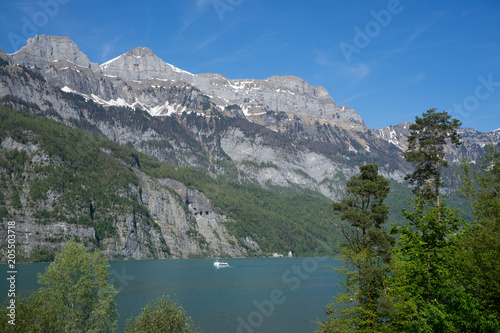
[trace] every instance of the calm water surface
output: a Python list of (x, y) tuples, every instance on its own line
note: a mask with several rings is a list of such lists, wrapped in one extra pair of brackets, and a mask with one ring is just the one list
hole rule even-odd
[[(337, 273), (328, 266), (338, 266), (338, 261), (328, 258), (240, 258), (227, 260), (231, 267), (215, 269), (212, 259), (159, 260), (143, 261), (120, 261), (110, 262), (113, 283), (119, 292), (116, 301), (120, 316), (118, 332), (123, 332), (126, 320), (132, 316), (136, 316), (147, 303), (163, 294), (173, 296), (205, 333), (247, 332), (272, 332), (295, 333), (312, 332), (318, 327), (313, 321), (325, 319), (324, 312), (332, 297), (340, 290)], [(18, 292), (37, 288), (37, 273), (42, 273), (49, 264), (17, 264), (18, 272), (16, 286)], [(2, 298), (6, 299), (7, 281), (2, 278), (0, 288), (4, 290)], [(0, 265), (2, 271), (7, 272), (7, 265)]]

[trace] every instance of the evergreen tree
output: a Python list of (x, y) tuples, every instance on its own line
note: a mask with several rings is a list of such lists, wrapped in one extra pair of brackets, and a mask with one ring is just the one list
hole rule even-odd
[(432, 108), (422, 115), (422, 118), (416, 116), (415, 123), (410, 125), (410, 134), (407, 139), (408, 143), (408, 147), (407, 151), (403, 153), (403, 157), (409, 162), (414, 163), (416, 170), (404, 178), (410, 181), (410, 184), (415, 185), (414, 191), (426, 199), (435, 201), (439, 207), (440, 201), (439, 189), (442, 184), (441, 171), (442, 167), (447, 167), (448, 163), (445, 159), (444, 147), (450, 142), (457, 147), (461, 144), (457, 130), (461, 126), (461, 122), (457, 119), (451, 119), (447, 112), (436, 112), (436, 108)]
[(350, 231), (341, 228), (346, 242), (342, 248), (344, 261), (346, 268), (340, 270), (347, 277), (344, 285), (345, 291), (336, 296), (326, 312), (330, 319), (321, 324), (320, 332), (347, 332), (351, 331), (368, 332), (376, 332), (383, 328), (386, 305), (386, 281), (391, 255), (391, 249), (395, 240), (382, 228), (382, 224), (387, 221), (388, 207), (382, 203), (389, 191), (389, 181), (379, 174), (377, 164), (368, 164), (360, 167), (361, 174), (354, 176), (347, 182), (346, 191), (347, 197), (340, 202), (332, 204), (332, 209), (340, 214), (341, 219), (349, 221), (352, 227)]
[(453, 119), (445, 112), (438, 112), (433, 108), (424, 113), (421, 118), (417, 116), (414, 124), (410, 125), (410, 134), (408, 138), (408, 148), (402, 157), (415, 165), (416, 170), (404, 178), (413, 185), (417, 198), (412, 204), (413, 210), (403, 210), (403, 215), (409, 220), (408, 224), (400, 228), (394, 227), (392, 233), (400, 233), (390, 284), (392, 304), (397, 311), (391, 319), (391, 326), (407, 331), (424, 332), (442, 331), (453, 332), (453, 320), (449, 317), (450, 313), (446, 306), (449, 295), (451, 264), (449, 259), (454, 250), (455, 236), (464, 223), (458, 213), (442, 204), (440, 197), (440, 188), (443, 184), (441, 174), (442, 168), (448, 166), (444, 151), (446, 144), (451, 143), (458, 147), (461, 144), (457, 129), (461, 124), (459, 120)]

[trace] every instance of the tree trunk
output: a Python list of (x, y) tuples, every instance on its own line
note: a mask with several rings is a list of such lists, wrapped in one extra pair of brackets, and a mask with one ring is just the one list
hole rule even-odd
[(438, 174), (438, 162), (436, 159), (435, 164), (435, 184), (436, 202), (438, 208), (440, 205), (439, 187), (439, 180), (437, 176)]

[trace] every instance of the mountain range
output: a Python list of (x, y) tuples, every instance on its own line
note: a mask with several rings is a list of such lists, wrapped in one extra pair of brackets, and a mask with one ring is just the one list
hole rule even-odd
[[(110, 140), (179, 169), (188, 167), (201, 171), (212, 179), (224, 179), (234, 185), (254, 186), (277, 195), (285, 190), (299, 194), (310, 193), (326, 201), (341, 199), (346, 180), (358, 172), (359, 164), (378, 163), (381, 174), (393, 180), (394, 187), (405, 188), (403, 178), (412, 168), (399, 156), (405, 149), (410, 122), (379, 129), (370, 129), (352, 108), (336, 104), (325, 88), (313, 86), (295, 76), (274, 76), (264, 80), (246, 79), (231, 80), (219, 74), (192, 74), (160, 59), (148, 48), (138, 47), (100, 65), (91, 62), (70, 38), (40, 35), (28, 40), (27, 45), (11, 55), (0, 50), (0, 104), (15, 110), (24, 110)], [(136, 161), (131, 166), (144, 188), (154, 183), (159, 192), (140, 203), (154, 216), (153, 212), (159, 201), (155, 199), (173, 191), (183, 199), (173, 205), (186, 213), (184, 217), (166, 218), (162, 210), (163, 219), (190, 227), (171, 229), (160, 222), (158, 231), (165, 241), (155, 243), (150, 233), (129, 244), (126, 237), (113, 236), (100, 244), (110, 257), (124, 259), (201, 256), (240, 255), (273, 251), (287, 251), (290, 244), (283, 240), (280, 246), (265, 243), (266, 236), (234, 214), (237, 207), (215, 207), (215, 193), (204, 193), (198, 183), (184, 184), (180, 178), (157, 178), (143, 172)], [(480, 159), (487, 145), (500, 143), (500, 130), (484, 133), (469, 129), (460, 129), (463, 144), (458, 149), (450, 148), (445, 152), (448, 161), (457, 162), (464, 157), (473, 162)], [(15, 149), (23, 149), (34, 156), (41, 153), (36, 149), (27, 149), (10, 134), (5, 135), (1, 144), (0, 157)], [(37, 209), (26, 209), (22, 200), (22, 213), (16, 213), (10, 201), (5, 203), (5, 217), (28, 221)], [(111, 223), (124, 235), (130, 234), (129, 221), (132, 217), (125, 214)], [(36, 242), (26, 245), (26, 253), (32, 251), (35, 243), (41, 248), (52, 246), (45, 240), (49, 237), (40, 230)], [(188, 230), (195, 230), (207, 241), (200, 247), (200, 237), (189, 237)], [(450, 190), (457, 184), (450, 172), (447, 183)], [(235, 229), (222, 222), (234, 220), (241, 226)], [(156, 251), (163, 243), (168, 244), (169, 252)], [(306, 228), (304, 233), (318, 240), (314, 232)], [(29, 192), (29, 185), (18, 182), (18, 186)], [(195, 193), (196, 200), (192, 201), (187, 193)], [(71, 236), (69, 230), (61, 242)], [(64, 222), (51, 220), (49, 224)]]

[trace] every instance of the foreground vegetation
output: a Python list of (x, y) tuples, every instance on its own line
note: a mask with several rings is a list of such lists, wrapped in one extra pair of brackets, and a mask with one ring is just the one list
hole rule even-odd
[(461, 124), (444, 112), (438, 113), (430, 109), (410, 127), (409, 148), (404, 157), (415, 165), (415, 171), (407, 177), (414, 185), (415, 198), (410, 201), (411, 207), (402, 211), (409, 223), (403, 226), (393, 225), (390, 236), (380, 226), (387, 221), (387, 207), (382, 203), (387, 189), (382, 179), (377, 180), (375, 165), (365, 166), (360, 176), (355, 176), (348, 182), (347, 199), (332, 205), (333, 210), (341, 212), (341, 216), (359, 231), (351, 233), (344, 231), (343, 259), (345, 266), (340, 272), (345, 276), (344, 291), (334, 297), (326, 312), (329, 319), (320, 324), (319, 332), (500, 332), (500, 326), (500, 216), (500, 151), (491, 146), (482, 161), (476, 166), (463, 161), (462, 192), (469, 202), (475, 219), (465, 221), (459, 211), (448, 207), (440, 192), (442, 168), (447, 166), (443, 151), (449, 139), (455, 145), (460, 144), (456, 129)]
[[(17, 297), (15, 305), (16, 310), (13, 318), (8, 316), (9, 310), (6, 303), (2, 304), (0, 311), (0, 331), (5, 332), (97, 332), (109, 333), (116, 330), (118, 315), (114, 299), (117, 293), (112, 283), (108, 281), (110, 277), (109, 266), (102, 253), (98, 250), (91, 252), (82, 245), (72, 240), (66, 244), (62, 252), (58, 254), (44, 273), (39, 275), (38, 281), (42, 287), (30, 293), (27, 297)], [(161, 297), (145, 306), (136, 318), (130, 318), (127, 323), (125, 332), (176, 332), (181, 333), (198, 332), (198, 329), (179, 304), (167, 297)]]

